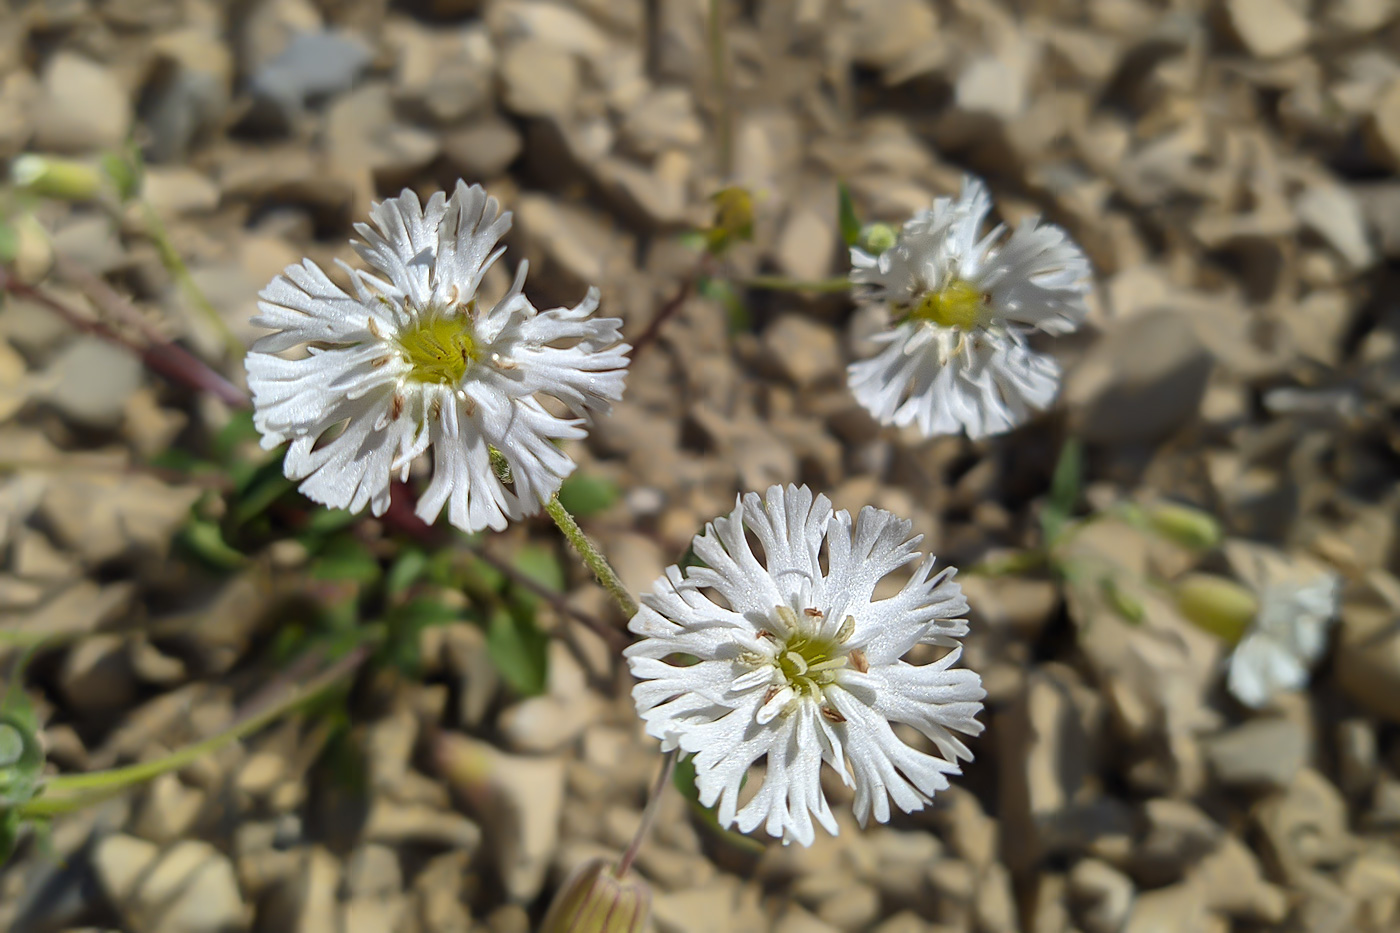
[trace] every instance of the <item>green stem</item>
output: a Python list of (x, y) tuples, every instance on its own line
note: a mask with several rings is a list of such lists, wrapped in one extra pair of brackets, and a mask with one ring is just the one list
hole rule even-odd
[(662, 767), (654, 784), (644, 810), (641, 821), (632, 841), (620, 860), (615, 873), (617, 878), (622, 878), (630, 868), (638, 853), (658, 810), (660, 800), (671, 780), (679, 755), (679, 749), (674, 749), (664, 754)]
[(77, 810), (100, 802), (134, 785), (189, 765), (203, 756), (257, 731), (311, 699), (353, 670), (368, 656), (368, 650), (362, 647), (353, 651), (315, 678), (301, 686), (294, 686), (282, 701), (242, 720), (223, 732), (178, 750), (162, 758), (125, 767), (84, 774), (61, 775), (46, 781), (45, 790), (54, 796), (35, 797), (20, 808), (24, 818), (47, 818)]
[(146, 226), (146, 235), (156, 247), (163, 265), (180, 286), (186, 297), (209, 322), (234, 358), (242, 358), (246, 353), (246, 347), (215, 308), (195, 281), (179, 252), (175, 247), (165, 226), (158, 213), (148, 202), (142, 201), (141, 205)]
[(760, 275), (744, 280), (742, 284), (751, 288), (785, 291), (808, 291), (824, 293), (837, 293), (847, 291), (851, 286), (850, 280), (844, 277), (810, 281), (800, 280), (779, 276)]
[(598, 580), (613, 598), (628, 618), (636, 614), (638, 606), (626, 589), (617, 574), (597, 547), (584, 533), (574, 518), (555, 495), (545, 504), (546, 511)]

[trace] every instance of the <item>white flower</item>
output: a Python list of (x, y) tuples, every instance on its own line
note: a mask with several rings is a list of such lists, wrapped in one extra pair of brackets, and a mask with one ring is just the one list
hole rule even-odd
[(1253, 619), (1230, 657), (1227, 681), (1228, 689), (1242, 704), (1260, 709), (1279, 693), (1294, 691), (1307, 685), (1311, 668), (1326, 651), (1328, 631), (1337, 614), (1340, 582), (1335, 574), (1314, 568), (1301, 569), (1271, 550), (1242, 542), (1230, 542), (1225, 550), (1238, 574), (1255, 589), (1259, 605)]
[(1026, 420), (1031, 410), (1048, 408), (1058, 389), (1060, 370), (1056, 361), (1029, 349), (1025, 334), (1032, 327), (1055, 335), (1073, 331), (1084, 321), (1090, 269), (1087, 259), (1061, 228), (1026, 219), (1001, 246), (1002, 225), (978, 239), (992, 202), (983, 184), (969, 176), (958, 199), (942, 198), (905, 224), (894, 245), (878, 257), (853, 246), (851, 280), (857, 287), (857, 300), (884, 306), (895, 320), (894, 329), (874, 338), (885, 346), (875, 357), (850, 365), (847, 378), (855, 398), (883, 424), (916, 425), (925, 436), (965, 432), (973, 439), (1010, 430)]
[[(357, 223), (356, 252), (384, 278), (347, 267), (356, 295), (343, 293), (311, 260), (289, 267), (260, 294), (258, 324), (275, 331), (257, 341), (245, 361), (263, 447), (270, 449), (290, 439), (284, 469), (305, 495), (328, 506), (358, 511), (368, 504), (377, 516), (388, 508), (393, 473), (406, 479), (413, 459), (432, 448), (434, 476), (417, 504), (417, 514), (431, 523), (446, 504), (450, 523), (466, 531), (503, 528), (508, 520), (537, 512), (575, 466), (554, 441), (585, 436), (581, 419), (557, 417), (537, 397), (552, 397), (575, 415), (607, 410), (621, 396), (627, 361), (616, 318), (588, 319), (599, 303), (596, 288), (577, 306), (539, 312), (521, 293), (527, 266), (522, 262), (508, 294), (488, 310), (475, 295), (485, 272), (505, 250), (496, 246), (512, 220), (482, 188), (459, 182), (450, 199), (439, 191), (423, 207), (411, 190), (373, 206), (373, 227)], [(493, 455), (509, 466), (509, 487), (493, 470)], [(299, 346), (305, 351), (293, 360), (279, 354)]]
[[(632, 694), (649, 734), (662, 740), (663, 748), (693, 753), (700, 799), (708, 807), (718, 802), (718, 820), (746, 832), (765, 822), (768, 834), (809, 846), (814, 840), (813, 816), (832, 834), (838, 830), (819, 781), (824, 761), (855, 791), (854, 811), (863, 826), (871, 815), (883, 823), (890, 817), (889, 799), (907, 813), (921, 808), (960, 771), (957, 761), (973, 757), (955, 732), (977, 735), (983, 690), (977, 673), (953, 667), (961, 653), (957, 638), (967, 633), (965, 600), (950, 568), (930, 577), (935, 558), (926, 557), (897, 595), (875, 600), (875, 587), (887, 574), (920, 558), (909, 522), (869, 506), (855, 520), (806, 488), (773, 486), (763, 498), (747, 493), (728, 517), (715, 519), (692, 544), (703, 565), (668, 568), (629, 625), (643, 639), (625, 650), (637, 683)], [(738, 806), (740, 784), (751, 765), (767, 756), (763, 784), (741, 810)], [(891, 729), (892, 722), (911, 725), (938, 747), (936, 756), (909, 746)], [(900, 659), (921, 642), (953, 649), (935, 662), (916, 666)], [(753, 553), (747, 535), (758, 542), (762, 554)]]

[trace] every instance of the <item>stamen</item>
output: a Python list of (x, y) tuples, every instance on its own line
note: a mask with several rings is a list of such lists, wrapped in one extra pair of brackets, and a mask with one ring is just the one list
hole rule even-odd
[(847, 721), (845, 716), (833, 707), (824, 705), (819, 708), (822, 716), (831, 723), (842, 723)]
[(855, 626), (854, 616), (848, 615), (842, 623), (837, 632), (835, 638), (838, 643), (843, 644), (850, 639), (854, 632)]
[(910, 318), (962, 330), (971, 330), (983, 324), (990, 298), (970, 282), (952, 277), (938, 289), (926, 293), (909, 312)]
[(392, 396), (390, 416), (391, 420), (395, 421), (399, 419), (403, 413), (406, 403), (403, 395), (396, 393)]
[(861, 649), (857, 648), (850, 651), (846, 656), (849, 660), (852, 666), (860, 673), (867, 673), (869, 669), (869, 664), (865, 652)]
[(809, 667), (808, 661), (795, 651), (790, 650), (784, 653), (784, 659), (792, 665), (796, 672), (796, 676), (800, 677), (808, 673)]

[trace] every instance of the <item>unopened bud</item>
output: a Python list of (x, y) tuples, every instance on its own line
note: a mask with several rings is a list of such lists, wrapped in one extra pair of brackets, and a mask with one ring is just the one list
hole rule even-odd
[(706, 246), (711, 253), (717, 255), (736, 242), (750, 240), (753, 236), (754, 212), (754, 196), (748, 189), (732, 185), (717, 192), (710, 198), (715, 206), (714, 222), (706, 231)]
[(70, 201), (83, 201), (95, 199), (103, 190), (103, 176), (100, 170), (89, 164), (73, 160), (53, 158), (30, 153), (18, 156), (11, 164), (10, 173), (11, 181), (16, 187), (39, 196)]
[(865, 252), (878, 255), (883, 253), (895, 245), (899, 232), (889, 224), (876, 222), (866, 225), (860, 232), (859, 245)]
[(1189, 506), (1166, 502), (1162, 502), (1146, 507), (1143, 511), (1150, 527), (1161, 536), (1191, 549), (1206, 550), (1215, 547), (1222, 540), (1223, 532), (1219, 521), (1208, 512)]
[(645, 883), (633, 872), (618, 879), (612, 865), (603, 859), (596, 859), (586, 863), (574, 872), (555, 897), (540, 929), (540, 933), (636, 933), (645, 927), (649, 914), (651, 894)]
[(1217, 636), (1231, 644), (1239, 641), (1257, 614), (1259, 607), (1258, 599), (1252, 591), (1233, 580), (1211, 574), (1195, 573), (1183, 577), (1174, 587), (1177, 606), (1183, 616), (1200, 628)]

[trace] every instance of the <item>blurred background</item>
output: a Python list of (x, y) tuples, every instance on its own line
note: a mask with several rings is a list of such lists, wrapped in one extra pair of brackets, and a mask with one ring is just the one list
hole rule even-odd
[[(623, 403), (570, 450), (580, 466), (563, 497), (638, 594), (742, 491), (804, 481), (852, 512), (869, 503), (908, 517), (940, 560), (957, 565), (973, 612), (965, 660), (989, 690), (975, 761), (929, 809), (861, 832), (838, 779), (825, 782), (843, 831), (806, 850), (720, 831), (681, 770), (639, 861), (658, 932), (1161, 933), (1400, 930), (1400, 493), (1400, 4), (1386, 0), (8, 0), (0, 3), (0, 258), (0, 665), (11, 732), (38, 735), (49, 774), (156, 763), (149, 780), (45, 814), (0, 746), (0, 828), (15, 851), (0, 872), (0, 929), (153, 933), (525, 933), (573, 866), (628, 845), (659, 761), (628, 699), (624, 620), (544, 521), (472, 538), (418, 524), (399, 507), (381, 519), (332, 512), (300, 498), (242, 410), (243, 356), (260, 287), (305, 255), (330, 270), (376, 198), (480, 181), (516, 218), (487, 289), (501, 291), (523, 258), (537, 306), (575, 305), (592, 284), (638, 347)], [(1067, 370), (1057, 408), (1012, 434), (976, 443), (880, 428), (851, 398), (843, 374), (881, 324), (843, 289), (851, 224), (901, 223), (972, 172), (988, 180), (1001, 222), (1041, 215), (1081, 243), (1097, 274), (1088, 325), (1045, 346)], [(1337, 618), (1307, 686), (1250, 710), (1224, 687), (1232, 649), (1278, 579), (1320, 579), (1338, 578)], [(1255, 595), (1233, 614), (1182, 595), (1204, 573)], [(753, 209), (752, 237), (727, 236), (714, 194), (737, 186)]]

